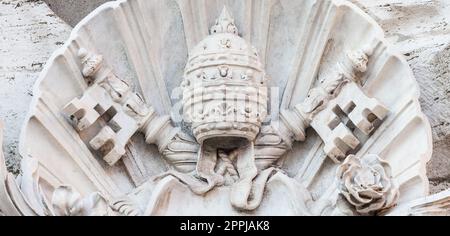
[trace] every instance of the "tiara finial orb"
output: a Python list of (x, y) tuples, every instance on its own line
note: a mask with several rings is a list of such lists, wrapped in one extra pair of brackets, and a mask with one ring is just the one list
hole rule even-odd
[(210, 34), (230, 33), (233, 34), (238, 35), (238, 30), (235, 24), (234, 19), (228, 10), (226, 6), (224, 6), (224, 7), (221, 14), (217, 20), (216, 21), (214, 26), (212, 26)]

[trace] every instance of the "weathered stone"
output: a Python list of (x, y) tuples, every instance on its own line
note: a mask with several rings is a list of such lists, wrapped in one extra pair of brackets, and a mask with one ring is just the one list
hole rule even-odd
[[(450, 186), (450, 108), (450, 78), (450, 25), (450, 3), (442, 0), (431, 1), (427, 0), (403, 1), (389, 0), (376, 1), (368, 0), (351, 0), (374, 18), (381, 26), (385, 32), (387, 39), (393, 44), (395, 49), (407, 57), (410, 65), (421, 88), (421, 96), (420, 101), (424, 112), (429, 119), (432, 126), (434, 145), (433, 156), (428, 166), (428, 173), (431, 185), (431, 192), (436, 193), (442, 190), (441, 185)], [(71, 0), (62, 2), (53, 0), (45, 0), (57, 14), (72, 25), (76, 24), (82, 17), (107, 0), (87, 1), (79, 1)]]
[[(436, 193), (442, 190), (442, 186), (450, 186), (450, 108), (450, 56), (450, 3), (444, 0), (418, 0), (408, 1), (386, 0), (377, 1), (369, 0), (351, 0), (374, 18), (381, 26), (386, 34), (387, 40), (393, 43), (394, 48), (407, 57), (409, 63), (420, 86), (421, 92), (420, 101), (424, 112), (429, 119), (432, 126), (434, 144), (433, 156), (428, 166), (428, 173), (431, 185), (431, 192)], [(63, 2), (55, 0), (45, 0), (58, 15), (73, 26), (85, 15), (107, 0), (86, 1), (68, 0)]]
[[(108, 215), (243, 214), (238, 210), (246, 210), (250, 214), (347, 215), (363, 214), (392, 215), (448, 213), (449, 191), (429, 197), (424, 165), (431, 155), (431, 132), (419, 106), (417, 86), (406, 62), (394, 52), (399, 51), (407, 57), (422, 88), (421, 103), (433, 126), (436, 154), (428, 169), (433, 191), (437, 192), (447, 185), (448, 117), (448, 41), (446, 12), (450, 4), (418, 0), (405, 2), (352, 0), (381, 23), (393, 48), (392, 52), (375, 23), (360, 11), (344, 2), (324, 1), (275, 2), (271, 1), (250, 4), (250, 19), (239, 15), (235, 20), (226, 8), (213, 24), (219, 5), (202, 6), (196, 2), (169, 1), (162, 4), (138, 0), (130, 0), (98, 9), (75, 30), (63, 49), (57, 52), (34, 90), (35, 96), (22, 140), (23, 172), (16, 185), (12, 176), (6, 173), (0, 154), (0, 208), (3, 214), (48, 215)], [(246, 104), (235, 105), (239, 97), (227, 98), (235, 93), (251, 93), (258, 87), (266, 88), (267, 84), (281, 86), (283, 99), (271, 97), (271, 109), (280, 104), (281, 114), (275, 113), (263, 124), (267, 110), (267, 91), (259, 91), (257, 102), (245, 97)], [(171, 110), (169, 104), (175, 100), (166, 93), (177, 87), (177, 81), (183, 85), (183, 122), (174, 119), (177, 110)], [(293, 31), (299, 10), (317, 14), (310, 23), (311, 32), (300, 27)], [(70, 15), (63, 12), (79, 6), (71, 3), (67, 7), (49, 0), (49, 4), (61, 12), (73, 26), (86, 12)], [(174, 55), (187, 64), (182, 84), (180, 62), (174, 63)], [(6, 4), (17, 3), (16, 8), (41, 2), (16, 0)], [(157, 144), (157, 152), (143, 148), (142, 134), (148, 144)], [(158, 9), (151, 21), (136, 17)], [(156, 160), (161, 157), (171, 166), (167, 173)], [(232, 9), (247, 9), (245, 2), (235, 2)], [(272, 32), (270, 22), (288, 31)], [(88, 9), (101, 1), (79, 3)], [(43, 194), (37, 186), (42, 182), (48, 183)], [(273, 208), (274, 201), (296, 205), (291, 207), (280, 204)], [(189, 11), (200, 7), (208, 9), (199, 13)], [(47, 172), (37, 174), (37, 168), (42, 165)], [(52, 207), (45, 198), (53, 193)], [(191, 207), (177, 208), (184, 200)], [(213, 23), (208, 37), (207, 24)], [(418, 18), (415, 8), (424, 13)], [(265, 26), (270, 30), (252, 30)], [(185, 51), (189, 51), (189, 58), (185, 61)], [(294, 38), (304, 33), (309, 37)], [(240, 92), (236, 85), (247, 88)], [(173, 37), (176, 31), (183, 37)], [(236, 25), (244, 27), (241, 33)], [(204, 106), (198, 111), (198, 102)], [(336, 168), (343, 170), (335, 175)]]
[(428, 174), (431, 184), (431, 192), (437, 193), (450, 185), (450, 58), (450, 2), (439, 0), (430, 1), (426, 0), (401, 1), (389, 0), (377, 1), (365, 0), (351, 0), (362, 8), (380, 24), (386, 33), (387, 40), (393, 43), (394, 49), (406, 56), (409, 63), (420, 86), (421, 95), (420, 100), (423, 110), (431, 123), (433, 134), (433, 156), (428, 165)]
[(54, 50), (60, 47), (69, 36), (71, 28), (66, 24), (48, 8), (46, 4), (41, 1), (11, 0), (3, 0), (0, 4), (0, 99), (0, 117), (8, 128), (5, 131), (5, 153), (8, 166), (14, 173), (18, 173), (20, 157), (18, 152), (20, 131), (27, 113), (33, 94), (33, 87), (42, 69)]

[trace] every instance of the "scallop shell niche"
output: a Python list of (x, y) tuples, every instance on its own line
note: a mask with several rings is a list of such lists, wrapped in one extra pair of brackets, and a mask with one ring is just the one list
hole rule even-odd
[(5, 215), (415, 215), (448, 214), (448, 192), (429, 197), (428, 182), (425, 167), (432, 154), (431, 128), (419, 105), (419, 90), (411, 70), (403, 57), (391, 49), (377, 23), (360, 9), (345, 0), (214, 0), (166, 0), (119, 0), (102, 5), (78, 24), (65, 44), (50, 59), (36, 84), (28, 118), (23, 126), (20, 147), (23, 173), (17, 178), (5, 171), (4, 160), (0, 160), (0, 212)]

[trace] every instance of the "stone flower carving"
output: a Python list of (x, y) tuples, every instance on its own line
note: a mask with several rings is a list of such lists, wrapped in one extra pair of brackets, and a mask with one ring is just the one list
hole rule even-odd
[(365, 215), (372, 215), (389, 208), (393, 207), (398, 199), (399, 193), (398, 189), (393, 180), (391, 174), (391, 169), (388, 163), (381, 159), (376, 155), (367, 155), (361, 158), (359, 158), (354, 155), (350, 155), (338, 169), (337, 175), (340, 181), (339, 188), (340, 193), (344, 196), (351, 205), (355, 206), (358, 213)]

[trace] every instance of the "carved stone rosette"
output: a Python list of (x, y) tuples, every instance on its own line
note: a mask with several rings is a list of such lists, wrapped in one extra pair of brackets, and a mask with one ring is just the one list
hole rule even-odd
[(339, 188), (340, 192), (347, 200), (351, 205), (355, 206), (358, 213), (366, 215), (375, 214), (381, 211), (394, 207), (398, 200), (399, 196), (399, 191), (392, 177), (391, 168), (388, 163), (381, 159), (376, 155), (367, 155), (361, 158), (359, 158), (350, 154), (338, 169), (337, 174), (339, 181)]

